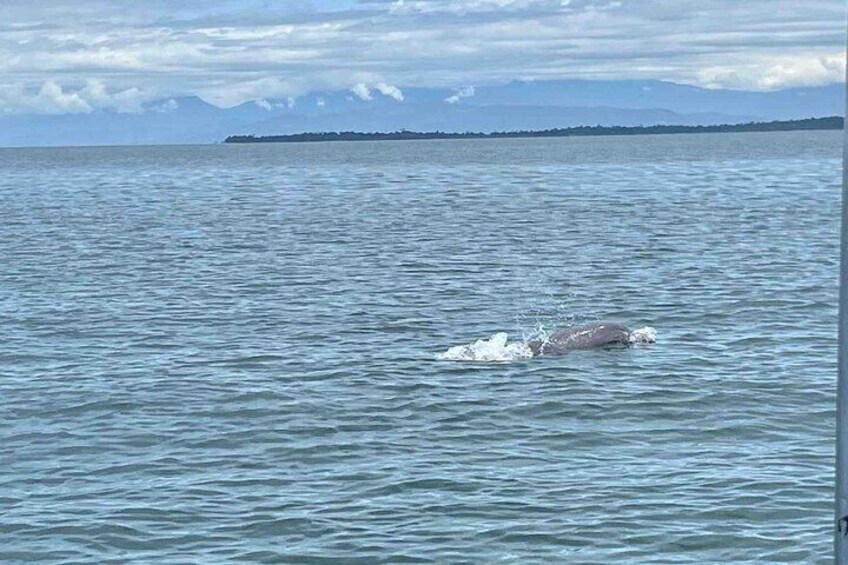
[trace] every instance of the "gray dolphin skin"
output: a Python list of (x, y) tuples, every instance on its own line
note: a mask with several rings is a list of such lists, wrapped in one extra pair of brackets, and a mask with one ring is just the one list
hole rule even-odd
[(622, 324), (601, 322), (578, 327), (564, 328), (557, 331), (544, 341), (532, 341), (527, 344), (530, 348), (534, 357), (546, 355), (563, 355), (572, 351), (614, 346), (629, 346), (631, 330)]

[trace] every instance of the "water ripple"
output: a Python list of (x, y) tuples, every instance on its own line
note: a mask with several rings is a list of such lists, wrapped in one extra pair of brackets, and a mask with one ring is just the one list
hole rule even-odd
[[(830, 562), (840, 149), (837, 132), (713, 136), (177, 148), (121, 148), (0, 151), (0, 318), (0, 561), (11, 563), (225, 562), (240, 563), (699, 563)], [(447, 347), (504, 332), (522, 339), (559, 326), (601, 319), (657, 328), (660, 340), (652, 348), (593, 352), (499, 364), (460, 364), (435, 360)]]

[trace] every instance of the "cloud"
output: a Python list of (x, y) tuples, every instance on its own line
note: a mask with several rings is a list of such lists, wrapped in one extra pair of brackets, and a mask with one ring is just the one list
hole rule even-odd
[(711, 88), (724, 88), (770, 90), (799, 86), (808, 86), (821, 85), (838, 82), (844, 77), (846, 60), (844, 51), (828, 55), (811, 54), (807, 55), (793, 55), (731, 65), (711, 67), (703, 70), (699, 75), (699, 83)]
[(843, 53), (820, 57), (816, 56), (785, 61), (774, 64), (757, 83), (758, 87), (764, 89), (775, 89), (796, 86), (803, 86), (820, 85), (838, 82), (844, 78), (846, 61), (844, 51)]
[[(373, 85), (373, 89), (379, 92), (383, 95), (391, 98), (399, 102), (404, 100), (403, 92), (396, 86), (383, 82), (379, 82)], [(350, 89), (357, 97), (364, 101), (372, 101), (373, 99), (372, 88), (364, 83), (358, 83)]]
[(368, 86), (363, 83), (359, 83), (350, 89), (354, 94), (362, 100), (367, 101), (372, 101), (372, 95)]
[(390, 11), (397, 14), (431, 14), (438, 13), (465, 14), (512, 11), (523, 11), (535, 9), (540, 10), (556, 10), (569, 6), (571, 0), (395, 0), (391, 5)]
[(89, 79), (80, 87), (76, 88), (64, 86), (52, 79), (44, 81), (36, 90), (21, 83), (0, 87), (0, 110), (10, 113), (59, 114), (90, 113), (97, 110), (110, 110), (122, 113), (137, 113), (143, 111), (143, 105), (151, 97), (136, 87), (119, 91), (109, 91), (101, 80)]
[(127, 89), (122, 91), (110, 93), (102, 80), (96, 79), (90, 79), (86, 82), (86, 86), (78, 92), (78, 96), (93, 108), (102, 109), (111, 109), (123, 113), (140, 113), (143, 109), (143, 103), (149, 98), (141, 90), (135, 87)]
[(273, 103), (265, 99), (259, 99), (253, 101), (255, 105), (267, 111), (270, 111), (277, 108), (286, 108), (290, 109), (294, 108), (295, 104), (295, 97), (287, 97), (283, 102), (277, 102)]
[(466, 98), (473, 97), (475, 94), (475, 90), (473, 86), (460, 87), (462, 88), (457, 89), (455, 93), (449, 97), (445, 98), (444, 101), (450, 104), (454, 104), (458, 103), (461, 99)]
[(224, 107), (231, 107), (247, 101), (264, 100), (279, 98), (287, 98), (304, 92), (297, 82), (281, 79), (277, 77), (263, 77), (255, 80), (226, 81), (208, 86), (202, 85), (194, 89), (190, 93), (195, 94), (212, 103)]
[(62, 87), (52, 81), (46, 81), (42, 86), (35, 98), (27, 103), (35, 113), (88, 113), (92, 111), (92, 107), (77, 93), (65, 92)]
[(398, 87), (384, 83), (380, 82), (375, 85), (375, 87), (379, 92), (385, 96), (392, 98), (400, 102), (404, 100), (404, 96), (402, 91)]
[(157, 113), (166, 113), (174, 111), (178, 109), (179, 105), (177, 101), (173, 99), (170, 99), (166, 101), (151, 107), (150, 110)]
[[(0, 111), (88, 112), (104, 109), (133, 113), (148, 101), (196, 94), (217, 105), (230, 106), (251, 100), (273, 100), (301, 96), (311, 91), (351, 89), (361, 100), (373, 99), (376, 93), (402, 102), (406, 86), (455, 88), (469, 84), (484, 85), (511, 81), (574, 78), (601, 79), (660, 79), (712, 87), (768, 89), (843, 81), (844, 5), (833, 0), (748, 0), (741, 2), (714, 0), (326, 0), (297, 3), (286, 0), (150, 0), (132, 3), (104, 0), (55, 0), (40, 2), (0, 2)], [(462, 100), (461, 89), (448, 99)]]

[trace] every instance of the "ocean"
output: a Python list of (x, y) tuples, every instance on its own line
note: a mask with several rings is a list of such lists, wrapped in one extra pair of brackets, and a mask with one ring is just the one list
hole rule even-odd
[[(600, 564), (831, 562), (841, 148), (840, 131), (586, 138), (36, 149), (0, 149), (0, 563), (547, 563)], [(656, 344), (527, 359), (508, 348), (561, 327), (602, 320), (655, 329)], [(463, 345), (488, 351), (471, 361), (446, 352)]]

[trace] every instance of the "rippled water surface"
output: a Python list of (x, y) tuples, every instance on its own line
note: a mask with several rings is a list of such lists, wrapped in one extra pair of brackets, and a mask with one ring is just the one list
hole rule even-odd
[[(827, 563), (830, 552), (840, 160), (839, 132), (576, 139), (22, 150), (0, 152), (0, 562), (187, 563), (249, 562), (346, 563)], [(602, 319), (657, 328), (655, 346), (498, 363), (462, 363), (436, 359), (445, 350), (505, 331), (516, 341), (559, 326)]]

